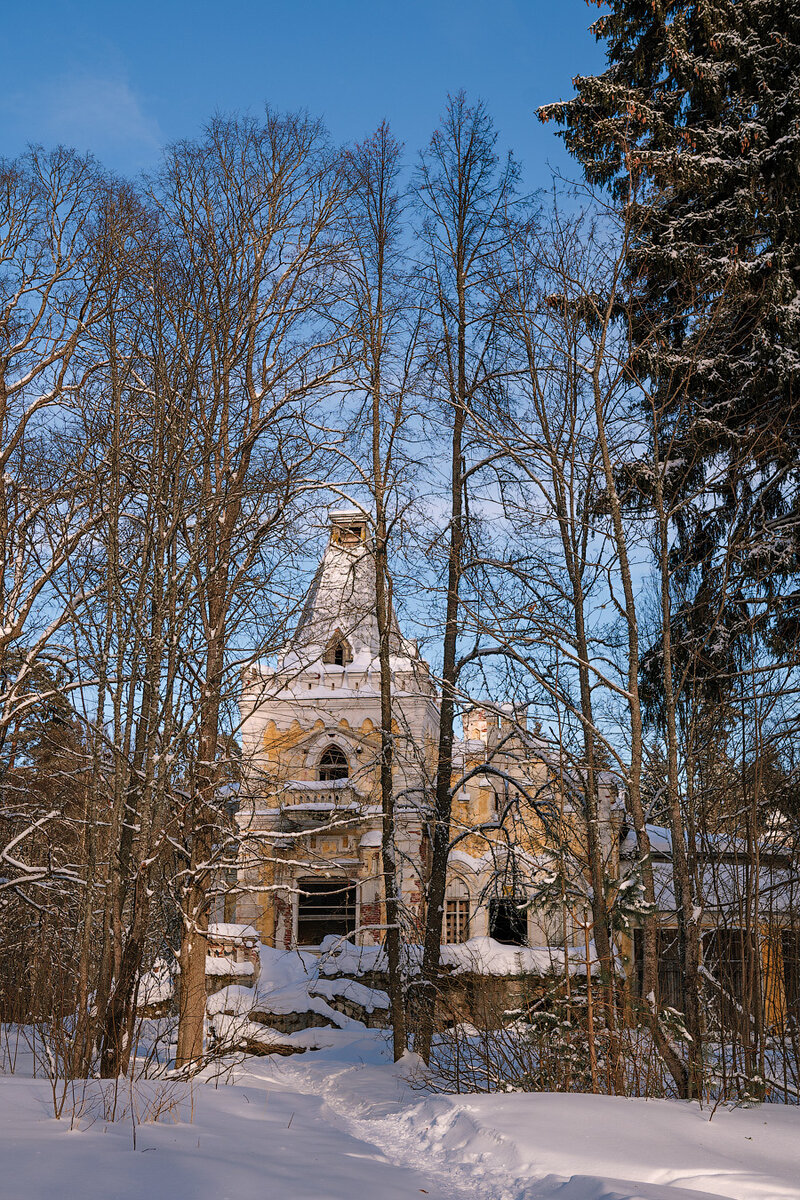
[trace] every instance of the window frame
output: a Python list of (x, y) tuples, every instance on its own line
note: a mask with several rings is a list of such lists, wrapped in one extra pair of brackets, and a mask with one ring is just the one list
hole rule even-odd
[(350, 765), (348, 757), (343, 748), (337, 742), (330, 742), (324, 748), (317, 762), (317, 776), (319, 781), (331, 783), (343, 779), (350, 779)]

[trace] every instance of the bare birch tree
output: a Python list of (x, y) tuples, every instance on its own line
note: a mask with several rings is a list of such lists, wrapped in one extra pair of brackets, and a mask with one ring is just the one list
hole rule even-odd
[(413, 296), (402, 277), (403, 270), (398, 182), (401, 149), (384, 122), (371, 137), (345, 155), (348, 183), (347, 224), (353, 244), (349, 274), (354, 346), (352, 359), (358, 386), (366, 396), (370, 432), (369, 471), (362, 471), (374, 509), (375, 606), (379, 643), (380, 691), (380, 780), (382, 815), (382, 864), (386, 927), (386, 944), (394, 1055), (397, 1061), (407, 1049), (405, 1002), (401, 965), (402, 928), (395, 836), (394, 749), (391, 655), (397, 632), (393, 629), (393, 581), (390, 569), (390, 547), (401, 524), (405, 499), (399, 489), (407, 462), (405, 451), (406, 426), (411, 422), (408, 393), (413, 379), (418, 322), (414, 319)]
[(430, 386), (443, 416), (448, 439), (447, 520), (443, 535), (445, 614), (441, 661), (440, 722), (431, 824), (430, 874), (428, 880), (417, 1052), (427, 1061), (432, 1036), (434, 983), (439, 963), (452, 808), (454, 724), (458, 699), (459, 639), (462, 629), (462, 585), (465, 569), (464, 554), (468, 513), (465, 503), (468, 484), (478, 465), (466, 463), (468, 421), (472, 410), (487, 393), (496, 367), (495, 308), (487, 279), (490, 264), (505, 237), (505, 218), (517, 174), (513, 159), (498, 160), (495, 149), (497, 135), (482, 103), (470, 107), (463, 93), (450, 97), (441, 123), (421, 157), (412, 191), (419, 217), (420, 271), (429, 338)]
[[(61, 604), (52, 589), (57, 576), (92, 528), (99, 502), (83, 446), (58, 435), (69, 426), (93, 363), (82, 356), (88, 335), (102, 313), (104, 301), (100, 285), (106, 266), (93, 234), (107, 181), (94, 163), (62, 148), (49, 152), (34, 148), (18, 160), (0, 164), (0, 477), (0, 712), (0, 746), (36, 700), (37, 661), (69, 615), (70, 603)], [(30, 840), (56, 815), (31, 811), (28, 827), (18, 806), (11, 805), (12, 843), (0, 856), (10, 871), (1, 886), (16, 889), (42, 877), (41, 864), (28, 869), (25, 856)]]
[(188, 361), (197, 364), (188, 401), (192, 411), (192, 444), (183, 465), (193, 502), (183, 518), (183, 551), (191, 565), (196, 615), (194, 733), (197, 743), (187, 784), (189, 796), (182, 816), (187, 864), (183, 887), (184, 935), (181, 952), (181, 1005), (177, 1060), (179, 1067), (201, 1059), (203, 1046), (207, 907), (210, 866), (219, 818), (217, 794), (221, 781), (221, 722), (238, 625), (253, 589), (255, 568), (268, 543), (284, 536), (287, 512), (316, 449), (303, 415), (305, 401), (329, 383), (338, 369), (338, 332), (329, 307), (338, 260), (336, 231), (342, 198), (338, 172), (325, 144), (321, 126), (307, 118), (268, 113), (262, 121), (239, 118), (214, 120), (199, 143), (174, 146), (151, 189), (151, 199), (185, 265), (183, 306), (194, 315), (192, 342), (183, 349)]

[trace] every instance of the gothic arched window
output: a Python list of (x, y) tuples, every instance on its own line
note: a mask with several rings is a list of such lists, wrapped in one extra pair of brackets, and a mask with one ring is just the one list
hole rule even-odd
[(468, 940), (470, 933), (470, 906), (469, 891), (464, 881), (456, 876), (449, 880), (446, 892), (444, 920), (444, 943), (459, 943)]
[(328, 665), (345, 666), (352, 661), (353, 656), (351, 647), (345, 638), (337, 630), (329, 642), (323, 655), (323, 662)]
[(330, 744), (323, 753), (319, 761), (319, 780), (324, 781), (332, 781), (347, 778), (349, 774), (349, 767), (347, 758), (338, 745)]

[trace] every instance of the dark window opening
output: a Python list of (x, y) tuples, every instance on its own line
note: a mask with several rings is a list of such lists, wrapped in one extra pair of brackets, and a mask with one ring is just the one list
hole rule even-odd
[(524, 898), (496, 898), (489, 901), (489, 935), (495, 940), (504, 944), (523, 946), (527, 944), (527, 914), (525, 910), (520, 911), (520, 905), (525, 903)]
[(717, 981), (719, 988), (715, 995), (712, 988), (713, 1011), (724, 1029), (737, 1031), (746, 1039), (750, 1020), (747, 1010), (751, 1007), (746, 996), (746, 984), (748, 957), (753, 955), (754, 947), (744, 929), (717, 929), (703, 936), (702, 943), (703, 963), (709, 974)]
[(796, 1022), (800, 1022), (800, 931), (789, 929), (784, 929), (781, 934), (784, 991), (786, 1003), (786, 1015)]
[[(656, 1001), (659, 1007), (670, 1007), (684, 1012), (683, 971), (679, 950), (677, 929), (664, 928), (656, 931), (658, 967), (657, 976), (657, 994)], [(634, 929), (634, 946), (636, 994), (641, 997), (644, 968), (644, 938), (642, 929)]]
[(299, 879), (297, 945), (318, 946), (326, 936), (349, 937), (356, 930), (356, 886), (351, 880), (321, 879)]
[(347, 778), (349, 774), (348, 761), (343, 751), (337, 745), (331, 745), (324, 751), (319, 763), (319, 780), (324, 781), (332, 781)]
[(327, 665), (335, 665), (343, 667), (350, 663), (353, 657), (351, 648), (348, 642), (337, 632), (328, 644), (323, 655), (323, 662)]
[[(745, 1011), (746, 946), (744, 931), (737, 929), (721, 929), (706, 933), (702, 939), (702, 956), (704, 969), (710, 977), (708, 988), (709, 1015), (725, 1029), (746, 1031), (747, 1019)], [(684, 969), (681, 957), (677, 928), (657, 929), (657, 953), (658, 961), (656, 1002), (659, 1007), (670, 1007), (685, 1012), (684, 987)], [(644, 939), (642, 929), (634, 930), (635, 975), (637, 995), (641, 996), (644, 964)]]

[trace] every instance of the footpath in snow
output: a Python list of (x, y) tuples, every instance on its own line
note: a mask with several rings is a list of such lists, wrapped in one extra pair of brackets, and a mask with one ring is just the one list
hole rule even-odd
[(202, 1082), (165, 1094), (177, 1122), (138, 1123), (135, 1132), (124, 1096), (117, 1103), (123, 1118), (109, 1123), (90, 1096), (85, 1103), (81, 1130), (70, 1131), (69, 1119), (53, 1120), (48, 1083), (16, 1075), (0, 1076), (0, 1197), (4, 1200), (281, 1200), (405, 1200), (424, 1195), (433, 1200), (673, 1200), (722, 1197), (732, 1200), (800, 1200), (800, 1110), (774, 1106), (709, 1113), (689, 1104), (574, 1095), (514, 1094), (467, 1096), (426, 1095), (409, 1085), (413, 1059), (395, 1066), (388, 1061), (385, 1034), (350, 1027), (346, 1029), (310, 1029), (291, 1037), (318, 1049), (300, 1056), (246, 1059), (225, 1082)]

